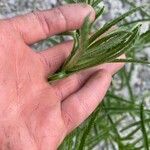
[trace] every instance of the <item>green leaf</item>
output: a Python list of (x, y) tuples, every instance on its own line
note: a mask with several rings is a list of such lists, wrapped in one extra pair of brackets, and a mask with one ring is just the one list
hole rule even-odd
[(144, 118), (144, 111), (143, 102), (141, 105), (140, 111), (141, 109), (140, 115), (141, 121), (141, 125), (143, 136), (143, 140), (145, 149), (148, 150), (149, 150), (149, 146), (148, 137), (146, 131), (145, 123)]
[(129, 133), (129, 134), (122, 138), (122, 140), (127, 140), (133, 136), (133, 135), (137, 133), (137, 131), (139, 131), (141, 127), (139, 126), (138, 126), (133, 130)]
[(134, 44), (137, 39), (138, 37), (139, 39), (139, 31), (140, 25), (136, 27), (133, 29), (133, 32), (135, 32), (131, 35), (129, 39), (122, 44), (122, 47), (121, 45), (117, 48), (111, 52), (107, 53), (106, 58), (107, 56), (107, 60), (106, 61), (110, 62), (115, 60), (115, 59), (123, 54), (129, 50), (127, 49), (130, 49)]
[[(88, 46), (89, 42), (89, 35), (91, 24), (89, 18), (89, 16), (87, 16), (84, 21), (83, 25), (80, 30), (80, 44), (79, 42), (80, 46), (80, 51), (82, 51), (84, 52)], [(83, 52), (79, 53), (81, 54)]]
[(93, 114), (89, 121), (89, 122), (85, 131), (84, 132), (82, 137), (81, 140), (78, 150), (83, 150), (85, 142), (86, 142), (87, 136), (89, 133), (92, 127), (97, 116), (97, 115), (101, 109), (99, 107)]
[(113, 63), (120, 62), (118, 63), (122, 62), (131, 63), (135, 63), (146, 64), (150, 64), (150, 62), (146, 61), (139, 60), (129, 59), (116, 59), (111, 62)]
[(90, 59), (86, 59), (86, 61), (81, 61), (81, 63), (79, 63), (72, 68), (70, 68), (70, 70), (71, 72), (76, 71), (80, 71), (78, 70), (84, 69), (98, 65), (103, 63), (110, 62), (111, 62), (121, 55), (126, 52), (131, 45), (135, 42), (135, 40), (139, 34), (139, 26), (138, 26), (133, 29), (133, 33), (131, 36), (130, 34), (128, 40), (123, 43), (120, 43), (118, 47), (117, 45), (117, 48), (112, 50), (105, 53), (105, 52), (101, 54), (101, 56), (94, 57)]
[(146, 44), (150, 43), (150, 30), (147, 31), (140, 36), (140, 42)]
[(77, 0), (64, 0), (68, 3), (77, 3)]
[[(121, 130), (121, 132), (122, 132), (136, 126), (140, 124), (141, 124), (141, 120), (139, 121), (137, 121), (128, 125)], [(150, 121), (150, 119), (144, 119), (144, 123), (149, 123)]]
[[(119, 40), (122, 36), (123, 38), (126, 33), (127, 35), (132, 33), (132, 32), (125, 30), (118, 30), (113, 32), (112, 32), (105, 36), (97, 40), (88, 46), (87, 52), (88, 51), (92, 51), (91, 48), (95, 48), (94, 47), (98, 49), (100, 45), (100, 44), (104, 43), (105, 44), (104, 42), (106, 42), (112, 38), (118, 39), (119, 37)], [(114, 39), (113, 43), (117, 42), (115, 40)]]
[(103, 14), (104, 10), (105, 7), (103, 6), (102, 8), (97, 10), (96, 13), (96, 17), (95, 18), (97, 19)]
[(89, 20), (89, 16), (87, 16), (84, 21), (83, 25), (80, 30), (79, 44), (78, 48), (79, 49), (75, 51), (74, 55), (71, 55), (68, 62), (68, 59), (66, 64), (65, 62), (65, 66), (64, 64), (63, 69), (68, 71), (68, 70), (74, 66), (78, 61), (80, 57), (84, 52), (88, 46), (89, 32), (90, 32), (91, 24)]
[(94, 41), (101, 35), (107, 31), (113, 26), (115, 25), (122, 20), (128, 16), (132, 14), (141, 8), (142, 7), (138, 7), (136, 8), (135, 8), (129, 11), (115, 19), (104, 25), (104, 27), (103, 27), (99, 30), (91, 37), (89, 42), (92, 43)]
[(95, 7), (103, 0), (95, 0), (92, 4), (93, 7)]
[(73, 35), (74, 43), (73, 48), (70, 55), (68, 57), (62, 67), (62, 71), (70, 61), (72, 58), (72, 56), (73, 58), (79, 48), (79, 34), (76, 32), (74, 32)]
[(91, 58), (102, 57), (101, 55), (105, 55), (108, 51), (111, 51), (121, 44), (122, 46), (122, 44), (127, 38), (128, 37), (132, 34), (131, 33), (127, 33), (127, 31), (125, 34), (125, 32), (121, 34), (121, 31), (120, 33), (115, 35), (115, 34), (111, 36), (105, 37), (96, 42), (94, 46), (93, 44), (93, 48), (87, 49), (87, 50), (81, 57), (81, 62), (85, 60), (87, 60)]

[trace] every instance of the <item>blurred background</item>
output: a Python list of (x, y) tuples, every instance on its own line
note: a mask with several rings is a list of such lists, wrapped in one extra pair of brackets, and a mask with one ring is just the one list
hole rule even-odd
[[(111, 87), (102, 105), (99, 106), (89, 119), (78, 128), (68, 137), (66, 139), (59, 149), (66, 150), (80, 150), (85, 149), (89, 150), (93, 149), (102, 150), (136, 150), (149, 149), (150, 137), (150, 65), (134, 64), (127, 64), (124, 69), (114, 76)], [(127, 56), (146, 60), (150, 62), (150, 0), (104, 0), (99, 6), (104, 5), (105, 9), (104, 13), (97, 23), (96, 28), (98, 28), (111, 19), (137, 6), (146, 5), (146, 8), (141, 10), (123, 21), (119, 26), (124, 26), (129, 27), (135, 23), (142, 23), (141, 32), (141, 36), (134, 46), (131, 50), (132, 50)], [(32, 11), (49, 9), (62, 4), (66, 2), (59, 0), (0, 0), (0, 19), (8, 18), (27, 13)], [(42, 41), (32, 46), (34, 50), (42, 50), (46, 48), (54, 45), (68, 39), (63, 36), (56, 36), (43, 41)], [(142, 102), (144, 105), (140, 106)], [(142, 131), (145, 129), (145, 132)], [(144, 124), (145, 128), (143, 128)]]

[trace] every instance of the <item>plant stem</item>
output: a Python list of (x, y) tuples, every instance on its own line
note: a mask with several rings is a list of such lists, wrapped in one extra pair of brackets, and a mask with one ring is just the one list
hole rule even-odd
[(85, 142), (86, 142), (86, 137), (87, 139), (88, 133), (89, 133), (91, 129), (98, 114), (101, 109), (100, 108), (99, 106), (98, 108), (92, 115), (92, 117), (91, 117), (87, 127), (85, 131), (84, 132), (83, 136), (82, 136), (80, 144), (78, 150), (83, 150)]
[(144, 109), (143, 102), (142, 102), (140, 110), (141, 110), (140, 114), (141, 122), (141, 127), (143, 135), (143, 138), (144, 146), (146, 150), (149, 150), (149, 144), (147, 135), (146, 130), (144, 119)]

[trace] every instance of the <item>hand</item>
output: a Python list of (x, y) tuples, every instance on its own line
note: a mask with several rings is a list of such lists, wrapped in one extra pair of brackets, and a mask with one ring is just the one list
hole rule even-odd
[(47, 77), (49, 73), (54, 73), (62, 64), (71, 51), (73, 45), (72, 42), (65, 42), (42, 52), (34, 52), (29, 46), (29, 45), (56, 34), (69, 30), (80, 28), (85, 17), (90, 13), (91, 22), (93, 20), (95, 15), (94, 11), (90, 6), (83, 4), (78, 4), (74, 5), (68, 5), (55, 8), (51, 10), (35, 12), (26, 15), (0, 21), (0, 149), (5, 150), (11, 149), (12, 150), (52, 150), (56, 149), (68, 133), (69, 133), (87, 118), (94, 110), (103, 98), (111, 82), (111, 76), (123, 66), (123, 64), (107, 64), (83, 71), (62, 80), (56, 82), (50, 85), (47, 81)]

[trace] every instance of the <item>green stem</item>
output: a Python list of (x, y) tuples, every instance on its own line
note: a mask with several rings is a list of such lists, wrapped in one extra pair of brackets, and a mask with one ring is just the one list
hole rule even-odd
[(123, 70), (126, 81), (126, 83), (130, 97), (130, 98), (132, 101), (133, 103), (135, 101), (134, 97), (130, 83), (129, 76), (128, 78), (127, 72), (125, 67)]
[(143, 136), (143, 140), (145, 149), (148, 150), (149, 150), (149, 144), (147, 135), (146, 130), (144, 119), (144, 107), (142, 102), (141, 106), (140, 111), (141, 109), (140, 115), (141, 121), (141, 125)]
[(83, 150), (87, 137), (88, 136), (91, 129), (96, 118), (98, 114), (101, 109), (98, 107), (98, 108), (94, 113), (93, 115), (92, 113), (92, 117), (91, 117), (87, 127), (86, 126), (86, 130), (85, 130), (81, 139), (81, 140), (78, 150)]

